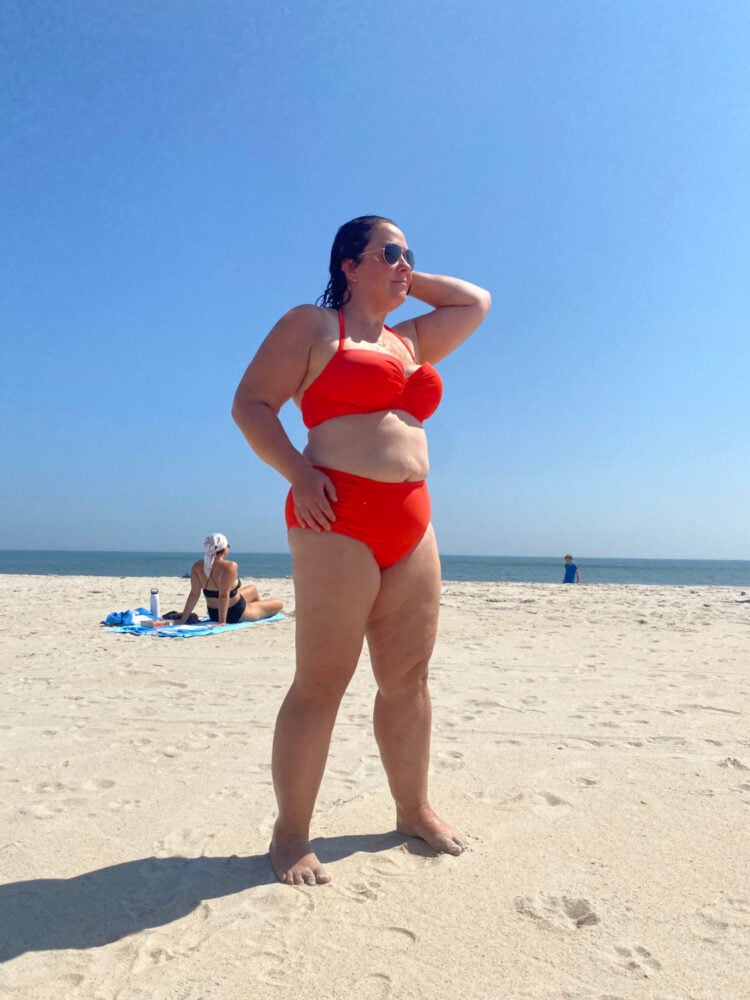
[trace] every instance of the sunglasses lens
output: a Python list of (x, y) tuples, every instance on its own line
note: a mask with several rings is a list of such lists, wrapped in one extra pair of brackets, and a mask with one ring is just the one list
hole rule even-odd
[(403, 250), (398, 244), (392, 243), (388, 243), (383, 248), (383, 256), (386, 263), (392, 266), (399, 262), (403, 253), (403, 257), (410, 269), (413, 269), (415, 260), (413, 252), (407, 249)]

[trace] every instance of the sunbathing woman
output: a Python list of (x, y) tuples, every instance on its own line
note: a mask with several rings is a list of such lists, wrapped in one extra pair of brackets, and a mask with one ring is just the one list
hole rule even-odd
[(187, 622), (200, 597), (202, 591), (205, 598), (209, 617), (214, 622), (221, 625), (256, 621), (273, 616), (283, 608), (282, 602), (275, 599), (261, 600), (256, 586), (252, 584), (242, 585), (238, 575), (238, 564), (227, 558), (229, 543), (224, 535), (217, 533), (207, 537), (204, 542), (205, 555), (203, 560), (196, 561), (191, 569), (191, 589), (182, 613), (177, 620), (179, 625)]

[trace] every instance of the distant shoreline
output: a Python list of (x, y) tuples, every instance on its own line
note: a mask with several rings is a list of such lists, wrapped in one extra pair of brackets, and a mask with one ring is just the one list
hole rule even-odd
[[(47, 550), (0, 550), (0, 574), (12, 575), (141, 578), (184, 578), (201, 553)], [(750, 560), (686, 560), (575, 557), (581, 576), (581, 586), (601, 584), (626, 584), (652, 586), (723, 586), (750, 590)], [(561, 584), (563, 575), (562, 557), (530, 557), (441, 555), (443, 581), (460, 581)], [(285, 579), (291, 576), (292, 566), (290, 553), (245, 553), (232, 551), (243, 576), (254, 578)]]

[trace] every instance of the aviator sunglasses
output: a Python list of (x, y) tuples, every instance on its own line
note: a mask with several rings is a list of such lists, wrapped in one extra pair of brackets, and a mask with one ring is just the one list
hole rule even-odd
[(402, 256), (410, 270), (414, 270), (415, 261), (415, 257), (412, 250), (403, 248), (395, 243), (387, 243), (383, 247), (364, 251), (359, 256), (376, 253), (382, 253), (383, 261), (390, 266), (397, 264), (400, 260)]

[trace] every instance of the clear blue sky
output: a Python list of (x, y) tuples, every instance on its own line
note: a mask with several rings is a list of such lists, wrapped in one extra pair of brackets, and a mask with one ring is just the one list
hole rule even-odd
[[(467, 277), (492, 290), (491, 317), (469, 343), (442, 364), (445, 402), (429, 423), (434, 519), (444, 553), (749, 559), (750, 5), (744, 0), (452, 0), (371, 4), (321, 0), (262, 5), (241, 0), (5, 0), (0, 15), (0, 333), (3, 349), (0, 383), (0, 548), (198, 550), (207, 531), (223, 531), (238, 551), (285, 551), (284, 481), (254, 457), (229, 417), (233, 391), (255, 349), (278, 317), (294, 304), (314, 301), (325, 286), (329, 246), (340, 222), (371, 211), (397, 219), (424, 270)], [(290, 403), (281, 413), (295, 443), (305, 440), (298, 415)]]

